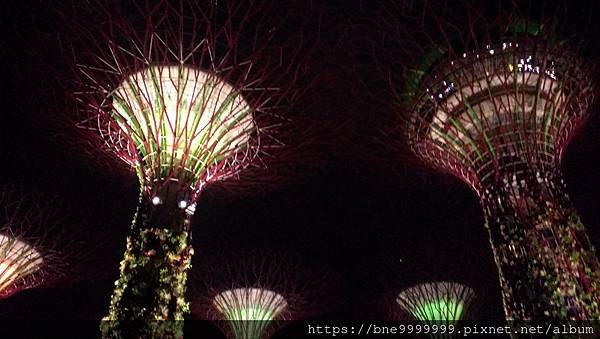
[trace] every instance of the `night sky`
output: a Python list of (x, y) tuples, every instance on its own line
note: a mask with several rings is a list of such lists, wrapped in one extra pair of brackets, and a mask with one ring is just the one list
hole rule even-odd
[[(503, 319), (496, 269), (476, 196), (457, 179), (423, 170), (402, 157), (391, 154), (389, 145), (378, 145), (364, 129), (372, 127), (374, 136), (385, 124), (380, 115), (388, 109), (376, 95), (380, 85), (371, 74), (372, 60), (353, 59), (361, 67), (348, 66), (356, 71), (332, 71), (331, 78), (341, 86), (331, 86), (326, 96), (320, 96), (322, 115), (348, 125), (343, 135), (332, 135), (331, 140), (342, 139), (323, 151), (328, 155), (308, 174), (261, 192), (246, 192), (240, 196), (221, 194), (215, 189), (202, 196), (198, 202), (193, 228), (196, 256), (207, 255), (204, 249), (235, 250), (240, 247), (291, 250), (341, 276), (339, 303), (327, 314), (316, 318), (340, 320), (384, 319), (377, 309), (395, 288), (433, 277), (467, 282), (481, 296), (478, 300), (481, 318), (490, 320)], [(124, 249), (126, 233), (135, 209), (138, 192), (136, 177), (107, 169), (106, 162), (94, 169), (94, 161), (76, 153), (80, 145), (67, 145), (62, 131), (51, 132), (61, 124), (47, 125), (54, 111), (54, 99), (44, 106), (43, 101), (62, 94), (52, 86), (53, 76), (27, 64), (39, 56), (34, 38), (51, 21), (53, 3), (10, 1), (1, 4), (0, 75), (2, 82), (0, 116), (0, 184), (14, 184), (63, 199), (70, 210), (59, 212), (71, 223), (85, 222), (83, 241), (96, 251), (90, 255), (82, 254), (89, 266), (85, 278), (45, 288), (28, 290), (0, 302), (0, 319), (30, 319), (89, 320), (94, 330), (96, 321), (106, 314), (110, 295)], [(600, 120), (593, 117), (583, 132), (574, 139), (566, 153), (563, 168), (569, 194), (580, 214), (596, 248), (600, 248), (600, 176), (597, 171), (600, 160)], [(324, 16), (323, 26), (310, 32), (324, 31), (323, 39), (334, 41), (352, 32), (347, 25), (371, 14), (369, 6), (357, 1), (319, 3), (310, 8), (307, 1), (304, 16), (316, 11)], [(335, 60), (348, 60), (346, 53), (369, 44), (366, 38), (352, 37), (352, 48), (341, 48), (324, 63), (335, 64)], [(373, 88), (363, 96), (348, 98), (347, 83), (356, 83), (360, 78)], [(47, 84), (47, 91), (38, 97), (40, 84)]]

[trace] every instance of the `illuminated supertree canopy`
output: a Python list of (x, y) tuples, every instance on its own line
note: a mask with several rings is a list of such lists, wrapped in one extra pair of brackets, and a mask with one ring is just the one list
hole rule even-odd
[[(52, 206), (45, 204), (48, 197), (28, 194), (21, 188), (14, 185), (8, 185), (0, 188), (0, 299), (4, 299), (23, 290), (39, 286), (49, 286), (59, 282), (78, 279), (78, 277), (67, 276), (77, 272), (71, 261), (73, 256), (81, 254), (70, 244), (71, 240), (57, 229), (62, 221), (57, 215)], [(82, 261), (86, 260), (85, 256), (81, 256)]]
[(284, 297), (277, 293), (269, 290), (256, 288), (235, 288), (237, 289), (227, 290), (214, 297), (214, 306), (231, 325), (231, 332), (235, 338), (260, 338), (267, 330), (270, 322), (277, 319), (282, 312), (286, 310), (287, 304)]
[[(199, 330), (236, 337), (233, 333), (288, 338), (297, 328), (304, 338), (307, 323), (363, 320), (424, 323), (398, 305), (399, 296), (413, 288), (448, 282), (470, 288), (475, 294), (459, 319), (470, 321), (503, 319), (501, 289), (510, 319), (582, 318), (596, 284), (585, 233), (559, 225), (573, 211), (562, 186), (560, 165), (572, 200), (586, 225), (598, 224), (599, 181), (593, 168), (600, 149), (590, 112), (595, 106), (597, 37), (586, 30), (600, 28), (599, 11), (585, 10), (580, 3), (527, 0), (515, 11), (510, 1), (438, 0), (373, 2), (359, 1), (324, 2), (312, 1), (226, 0), (210, 1), (150, 0), (1, 1), (0, 70), (4, 107), (0, 113), (0, 181), (22, 182), (43, 191), (56, 190), (76, 207), (61, 210), (87, 216), (74, 225), (92, 238), (103, 236), (112, 239), (101, 262), (112, 268), (109, 278), (65, 285), (62, 279), (79, 276), (48, 264), (62, 258), (61, 243), (54, 242), (54, 232), (72, 232), (71, 223), (37, 233), (2, 226), (0, 243), (12, 247), (2, 253), (25, 269), (0, 268), (0, 272), (22, 272), (1, 281), (16, 293), (0, 301), (0, 319), (102, 319), (105, 337), (176, 337), (185, 317), (185, 332)], [(285, 269), (283, 264), (266, 265), (268, 255), (252, 255), (254, 264), (238, 255), (214, 264), (202, 260), (216, 252), (237, 252), (241, 246), (214, 243), (224, 235), (246, 246), (292, 250), (336, 268), (348, 281), (347, 297), (330, 312), (331, 294), (314, 268)], [(403, 265), (441, 274), (412, 276), (403, 271), (390, 289), (374, 276), (371, 255), (396, 249), (432, 259), (425, 265), (414, 264), (402, 255)], [(460, 314), (460, 302), (442, 298), (421, 308), (427, 317), (436, 319), (446, 308)], [(436, 262), (464, 257), (470, 262), (458, 268)], [(589, 239), (598, 247), (600, 230), (589, 226)], [(317, 75), (328, 82), (316, 91), (312, 82)], [(458, 179), (427, 172), (424, 167), (452, 174)], [(324, 126), (323, 119), (339, 114), (336, 124)], [(98, 321), (87, 321), (91, 333), (97, 336)], [(41, 287), (21, 292), (23, 282)], [(449, 240), (461, 243), (453, 250), (444, 246)], [(261, 276), (239, 273), (246, 266)], [(295, 280), (296, 270), (311, 273)], [(469, 270), (479, 277), (461, 279)], [(384, 266), (381, 271), (395, 271), (395, 266)], [(367, 28), (352, 24), (368, 20)], [(305, 323), (284, 320), (309, 318)], [(41, 255), (39, 270), (34, 255)]]
[(27, 278), (40, 270), (44, 262), (42, 255), (32, 246), (17, 238), (10, 235), (0, 234), (0, 295), (9, 295), (22, 288), (26, 288), (32, 285), (27, 283)]
[(287, 303), (283, 297), (275, 292), (268, 290), (253, 288), (237, 288), (239, 289), (228, 290), (215, 297), (214, 302), (216, 308), (230, 320), (247, 320), (270, 321), (275, 319), (287, 307)]
[[(183, 182), (192, 187), (196, 187), (209, 180), (216, 164), (230, 158), (229, 153), (248, 148), (247, 143), (255, 129), (251, 109), (238, 91), (217, 76), (186, 65), (177, 66), (153, 66), (129, 76), (111, 93), (112, 105), (111, 115), (120, 131), (131, 137), (131, 142), (136, 151), (126, 155), (120, 154), (122, 158), (138, 170), (147, 190), (157, 189), (155, 183), (169, 177), (170, 182)], [(191, 205), (192, 197), (180, 196), (176, 206), (184, 209)], [(160, 193), (149, 191), (145, 193), (152, 197), (152, 203), (156, 205), (163, 203)], [(112, 135), (106, 135), (110, 142), (115, 141)]]
[[(452, 253), (452, 255), (439, 256), (429, 249), (435, 241), (435, 235), (426, 238), (414, 235), (416, 239), (407, 239), (415, 248), (389, 249), (379, 256), (370, 256), (368, 261), (371, 267), (367, 279), (381, 279), (381, 285), (369, 299), (368, 303), (373, 306), (369, 312), (377, 314), (375, 319), (385, 319), (391, 321), (413, 324), (413, 331), (404, 333), (435, 338), (449, 338), (457, 336), (458, 324), (465, 321), (474, 322), (489, 319), (502, 313), (500, 308), (490, 302), (494, 299), (499, 300), (499, 294), (496, 287), (489, 288), (485, 286), (494, 286), (494, 277), (485, 277), (483, 273), (488, 265), (490, 270), (494, 269), (493, 260), (484, 263), (481, 259), (475, 262), (468, 256), (475, 250), (464, 247), (462, 240), (450, 239), (442, 235), (441, 238), (447, 238), (435, 248), (444, 253)], [(414, 325), (420, 325), (417, 329)]]
[(418, 285), (407, 289), (399, 293), (396, 300), (399, 306), (412, 315), (414, 319), (434, 325), (437, 324), (453, 324), (462, 319), (467, 314), (470, 303), (475, 294), (472, 289), (459, 283), (447, 282), (433, 282)]
[[(84, 8), (74, 7), (73, 19), (86, 12), (96, 18), (101, 13), (102, 20), (73, 24), (74, 32), (67, 39), (71, 46), (74, 69), (79, 79), (74, 94), (81, 118), (78, 127), (101, 136), (104, 146), (137, 172), (141, 188), (138, 210), (134, 219), (117, 283), (103, 330), (106, 336), (128, 333), (135, 335), (180, 333), (183, 316), (189, 309), (184, 297), (187, 273), (193, 251), (191, 244), (191, 221), (200, 193), (206, 185), (238, 176), (241, 170), (257, 162), (270, 143), (279, 142), (268, 137), (269, 131), (282, 124), (284, 113), (296, 96), (295, 83), (300, 76), (297, 52), (301, 45), (288, 40), (290, 48), (276, 40), (277, 22), (265, 3), (157, 1), (139, 6), (136, 2), (125, 2), (108, 5), (98, 2)], [(124, 324), (130, 320), (142, 320), (138, 325)], [(99, 139), (90, 133), (90, 141)]]
[[(429, 166), (454, 175), (468, 184), (477, 194), (483, 209), (500, 278), (507, 318), (516, 320), (539, 319), (596, 319), (600, 314), (600, 274), (597, 257), (580, 220), (566, 193), (560, 165), (566, 146), (590, 115), (595, 91), (595, 64), (580, 54), (586, 50), (577, 35), (569, 36), (568, 28), (553, 11), (542, 17), (531, 17), (514, 3), (497, 9), (492, 17), (466, 0), (448, 11), (455, 13), (463, 12), (463, 16), (437, 13), (436, 6), (398, 10), (407, 20), (396, 31), (404, 64), (396, 71), (403, 84), (393, 90), (397, 92), (395, 109), (402, 114), (405, 139), (412, 153)], [(451, 19), (468, 16), (468, 30), (458, 30)], [(432, 22), (414, 23), (419, 11), (431, 16)]]
[(305, 319), (331, 309), (335, 304), (339, 279), (333, 274), (305, 262), (295, 254), (272, 251), (258, 251), (242, 250), (232, 253), (200, 259), (198, 269), (193, 269), (190, 289), (192, 317), (198, 319), (214, 319), (230, 339), (252, 339), (269, 338), (276, 330), (290, 321)]

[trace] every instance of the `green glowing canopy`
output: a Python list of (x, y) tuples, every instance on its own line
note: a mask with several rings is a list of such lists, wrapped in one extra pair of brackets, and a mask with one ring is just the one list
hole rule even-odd
[(461, 319), (463, 315), (463, 310), (464, 306), (463, 302), (452, 299), (440, 298), (425, 303), (421, 305), (417, 305), (410, 311), (417, 320), (424, 321), (436, 321), (455, 322)]
[(271, 322), (279, 317), (288, 306), (286, 301), (283, 296), (273, 291), (257, 288), (237, 288), (222, 292), (213, 298), (213, 303), (216, 308), (222, 315), (224, 319), (229, 321), (230, 331), (232, 336), (237, 339), (256, 339), (263, 338)]
[(416, 320), (428, 323), (433, 322), (443, 322), (448, 324), (456, 322), (463, 319), (468, 310), (469, 306), (475, 295), (474, 291), (470, 288), (464, 285), (458, 283), (441, 281), (443, 282), (438, 282), (426, 283), (414, 286), (399, 293), (396, 301), (401, 308), (408, 313), (413, 316)]

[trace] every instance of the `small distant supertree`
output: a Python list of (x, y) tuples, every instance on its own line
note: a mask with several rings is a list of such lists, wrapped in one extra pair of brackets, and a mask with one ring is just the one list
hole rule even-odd
[(307, 265), (298, 256), (287, 253), (271, 251), (241, 251), (236, 254), (230, 254), (205, 258), (197, 268), (193, 268), (190, 288), (192, 317), (198, 319), (209, 319), (217, 322), (229, 339), (263, 339), (270, 338), (276, 330), (290, 321), (305, 319), (326, 311), (335, 306), (337, 291), (339, 281), (335, 275), (324, 270)]
[[(448, 325), (454, 325), (461, 320), (468, 319), (469, 308), (475, 295), (474, 291), (469, 287), (458, 283), (443, 281), (445, 282), (433, 282), (420, 284), (407, 289), (399, 293), (396, 300), (399, 306), (406, 312), (411, 315), (413, 319), (436, 327), (430, 328), (438, 328), (438, 333), (431, 332), (432, 337), (449, 337)], [(442, 332), (439, 326), (444, 325), (446, 329)]]
[(44, 261), (42, 254), (36, 250), (34, 246), (30, 245), (23, 240), (19, 239), (20, 237), (10, 234), (10, 227), (4, 226), (0, 231), (0, 298), (4, 298), (24, 289), (32, 287), (39, 283), (36, 277), (36, 273), (42, 268)]
[(567, 194), (561, 171), (561, 162), (566, 147), (590, 116), (597, 85), (597, 64), (585, 55), (596, 49), (594, 34), (585, 34), (588, 27), (576, 26), (585, 23), (569, 6), (538, 6), (531, 2), (482, 5), (478, 2), (465, 1), (449, 6), (442, 2), (428, 2), (424, 5), (387, 7), (388, 19), (396, 24), (387, 27), (394, 32), (383, 44), (390, 62), (398, 67), (386, 74), (395, 91), (394, 110), (401, 115), (404, 140), (411, 153), (430, 167), (453, 175), (466, 182), (479, 197), (499, 272), (506, 317), (511, 320), (570, 319), (574, 320), (597, 319), (600, 315), (600, 265), (584, 227)]
[(86, 137), (99, 148), (106, 147), (137, 173), (141, 189), (138, 210), (134, 218), (109, 311), (102, 328), (106, 336), (127, 334), (134, 336), (180, 336), (183, 317), (188, 310), (185, 294), (186, 279), (193, 252), (191, 244), (191, 221), (199, 195), (208, 184), (238, 177), (242, 169), (262, 161), (258, 156), (280, 141), (270, 133), (285, 120), (283, 115), (296, 94), (294, 87), (301, 67), (294, 59), (301, 44), (296, 44), (288, 51), (281, 40), (274, 41), (277, 25), (264, 2), (209, 1), (205, 2), (170, 1), (132, 2), (94, 2), (86, 8), (75, 8), (74, 15), (64, 20), (74, 22), (72, 35), (64, 39), (69, 41), (75, 70), (79, 77), (75, 94), (82, 116), (79, 127), (90, 132)]
[[(451, 338), (457, 334), (457, 324), (462, 321), (488, 320), (498, 318), (500, 299), (492, 296), (490, 292), (495, 290), (495, 275), (490, 276), (489, 272), (494, 273), (493, 261), (488, 260), (488, 268), (485, 267), (485, 260), (474, 263), (468, 255), (473, 249), (466, 249), (463, 244), (448, 240), (436, 246), (436, 251), (456, 254), (451, 256), (440, 256), (425, 250), (426, 246), (435, 246), (431, 243), (442, 240), (433, 236), (425, 239), (415, 239), (405, 240), (416, 248), (408, 252), (401, 250), (388, 250), (379, 257), (369, 258), (370, 266), (369, 283), (383, 278), (376, 298), (370, 297), (368, 303), (378, 308), (369, 311), (378, 315), (375, 319), (381, 319), (421, 324), (420, 332), (416, 331), (408, 334), (428, 336), (435, 338)], [(381, 298), (380, 302), (374, 301)]]
[[(0, 187), (0, 300), (9, 297), (18, 292), (41, 285), (49, 285), (65, 278), (68, 253), (68, 244), (63, 244), (63, 252), (56, 249), (61, 248), (60, 239), (57, 235), (61, 232), (53, 226), (55, 216), (49, 206), (29, 196), (24, 195), (23, 190), (12, 186)], [(53, 231), (58, 233), (53, 235)]]
[(270, 290), (258, 288), (234, 288), (236, 289), (226, 290), (215, 296), (213, 301), (214, 306), (225, 320), (229, 323), (231, 334), (234, 338), (261, 338), (267, 331), (271, 322), (275, 320), (279, 320), (279, 316), (287, 309), (287, 301), (280, 294)]

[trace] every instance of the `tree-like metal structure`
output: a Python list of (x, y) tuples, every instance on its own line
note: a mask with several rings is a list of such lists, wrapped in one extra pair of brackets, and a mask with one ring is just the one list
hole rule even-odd
[[(490, 276), (487, 272), (494, 273), (494, 266), (491, 258), (474, 261), (469, 257), (478, 249), (468, 248), (461, 239), (446, 239), (445, 235), (433, 234), (426, 238), (419, 236), (401, 240), (422, 250), (407, 249), (403, 242), (398, 243), (399, 247), (393, 250), (387, 249), (379, 256), (369, 257), (368, 279), (373, 280), (376, 276), (382, 279), (377, 295), (371, 295), (369, 303), (378, 309), (373, 308), (368, 312), (376, 314), (376, 319), (381, 319), (411, 323), (412, 329), (406, 328), (404, 334), (440, 338), (451, 338), (457, 336), (460, 322), (471, 321), (502, 319), (499, 294), (495, 287), (495, 275)], [(440, 256), (439, 252), (453, 255)], [(428, 249), (435, 247), (435, 252)]]
[(214, 320), (230, 339), (251, 339), (270, 338), (278, 328), (294, 320), (300, 320), (325, 312), (335, 306), (339, 279), (334, 274), (307, 264), (295, 254), (273, 251), (244, 251), (202, 258), (197, 269), (193, 268), (190, 289), (192, 318)]
[(287, 308), (287, 301), (280, 294), (270, 290), (258, 288), (234, 288), (236, 289), (227, 290), (214, 297), (214, 307), (222, 314), (223, 318), (229, 322), (231, 334), (234, 338), (262, 338), (267, 331), (270, 323), (279, 318), (280, 314)]
[[(403, 129), (410, 151), (429, 166), (460, 178), (474, 190), (480, 199), (499, 272), (507, 319), (517, 320), (540, 319), (597, 319), (600, 315), (600, 269), (598, 260), (583, 225), (566, 193), (560, 165), (566, 146), (589, 116), (595, 93), (595, 65), (583, 56), (586, 40), (577, 35), (570, 36), (569, 26), (559, 20), (569, 17), (562, 6), (554, 13), (545, 7), (530, 6), (526, 12), (516, 4), (481, 8), (466, 0), (461, 6), (449, 7), (428, 2), (421, 8), (396, 8), (398, 16), (407, 19), (395, 27), (404, 63), (390, 79), (401, 77), (403, 85), (396, 84), (396, 109), (404, 115)], [(422, 15), (426, 15), (432, 20), (421, 21)]]
[(0, 237), (0, 296), (4, 298), (24, 289), (30, 288), (38, 284), (35, 273), (39, 272), (44, 263), (44, 259), (41, 253), (37, 251), (35, 247), (18, 238), (18, 237), (4, 233), (10, 230), (3, 227)]
[(64, 278), (67, 272), (66, 268), (67, 264), (66, 259), (69, 253), (57, 250), (62, 245), (55, 243), (61, 239), (51, 234), (52, 223), (56, 220), (51, 220), (53, 216), (50, 207), (40, 202), (32, 200), (24, 195), (22, 190), (11, 186), (7, 186), (0, 189), (0, 300), (24, 290), (42, 285), (47, 285)]
[[(459, 283), (445, 281), (440, 282), (433, 282), (420, 284), (409, 288), (399, 293), (396, 300), (399, 306), (406, 312), (411, 315), (413, 319), (428, 324), (432, 328), (438, 328), (437, 333), (431, 332), (433, 337), (449, 337), (450, 334), (448, 329), (450, 325), (454, 325), (459, 321), (465, 319), (468, 313), (471, 302), (475, 296), (475, 292), (469, 287)], [(442, 324), (446, 330), (442, 332), (439, 328)]]
[[(277, 27), (264, 2), (210, 2), (160, 1), (141, 5), (134, 1), (104, 4), (99, 2), (92, 4), (93, 16), (104, 19), (74, 25), (74, 33), (69, 40), (79, 80), (75, 96), (83, 117), (79, 126), (90, 131), (89, 140), (98, 140), (96, 134), (100, 134), (105, 146), (137, 173), (141, 189), (138, 210), (134, 218), (109, 311), (103, 326), (105, 335), (180, 335), (183, 316), (189, 309), (184, 296), (187, 273), (193, 251), (191, 244), (191, 221), (200, 192), (209, 184), (236, 176), (255, 159), (264, 147), (279, 141), (268, 137), (268, 131), (276, 126), (272, 118), (283, 113), (295, 96), (294, 88), (299, 65), (293, 62), (299, 43), (289, 52), (273, 41)], [(91, 8), (75, 8), (80, 11), (89, 13)]]

